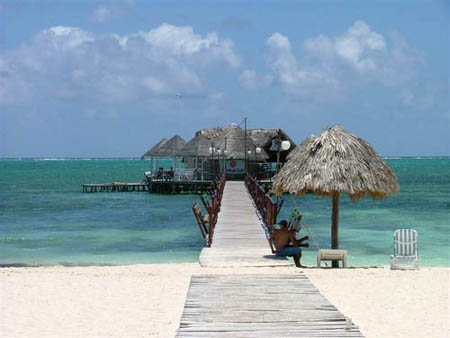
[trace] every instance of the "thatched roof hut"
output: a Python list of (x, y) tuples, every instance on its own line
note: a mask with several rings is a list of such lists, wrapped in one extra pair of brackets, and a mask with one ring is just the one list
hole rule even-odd
[(294, 142), (283, 130), (274, 128), (268, 129), (251, 129), (247, 131), (248, 136), (252, 139), (253, 143), (265, 151), (269, 157), (270, 162), (277, 162), (277, 151), (270, 150), (272, 145), (272, 141), (279, 138), (283, 141), (289, 141), (291, 145), (290, 149), (280, 152), (280, 161), (285, 163), (287, 157), (296, 146)]
[[(280, 161), (285, 163), (287, 155), (296, 147), (294, 142), (283, 130), (274, 128), (268, 129), (253, 129), (247, 130), (247, 152), (249, 149), (252, 153), (251, 158), (254, 159), (254, 152), (257, 147), (261, 148), (261, 153), (257, 158), (258, 161), (263, 160), (272, 162), (276, 162), (277, 158), (277, 152), (270, 150), (272, 144), (272, 140), (280, 138), (283, 141), (287, 140), (291, 142), (291, 147), (289, 150), (280, 152)], [(225, 150), (225, 139), (227, 139), (227, 143), (228, 159), (245, 159), (244, 150), (244, 139), (245, 131), (237, 125), (233, 124), (231, 126), (224, 128), (219, 127), (207, 129), (202, 129), (196, 132), (196, 135), (201, 135), (208, 139), (212, 144), (213, 142), (215, 148)]]
[(287, 163), (275, 177), (272, 190), (278, 195), (287, 192), (291, 194), (302, 195), (308, 192), (333, 198), (332, 231), (332, 249), (338, 249), (338, 206), (339, 198), (342, 193), (347, 193), (353, 201), (366, 196), (376, 199), (386, 198), (390, 194), (394, 194), (400, 191), (396, 176), (391, 169), (368, 143), (354, 134), (349, 133), (339, 125), (335, 125), (318, 136), (308, 138), (297, 148)]
[(158, 149), (162, 147), (163, 145), (167, 143), (167, 139), (165, 138), (163, 138), (150, 149), (145, 153), (141, 156), (141, 159), (143, 159), (147, 157), (155, 156)]
[[(226, 159), (244, 159), (248, 156), (247, 152), (250, 150), (252, 152), (251, 159), (255, 158), (255, 152), (256, 146), (252, 139), (251, 139), (248, 134), (246, 139), (245, 135), (245, 131), (237, 125), (232, 124), (228, 127), (222, 130), (219, 136), (214, 141), (214, 147), (217, 149), (227, 150)], [(265, 151), (261, 148), (261, 153), (256, 155), (256, 160), (267, 160), (269, 157)]]
[(196, 132), (196, 135), (201, 135), (205, 137), (210, 140), (212, 140), (217, 139), (220, 135), (222, 133), (223, 129), (219, 127), (215, 127), (215, 128), (206, 129), (202, 129)]
[(210, 157), (209, 148), (211, 145), (211, 141), (200, 133), (196, 133), (196, 136), (183, 146), (183, 148), (179, 150), (178, 154), (179, 156), (194, 157)]
[(158, 148), (153, 156), (164, 157), (171, 157), (178, 156), (179, 151), (183, 148), (186, 143), (186, 141), (178, 135), (175, 135), (162, 146)]

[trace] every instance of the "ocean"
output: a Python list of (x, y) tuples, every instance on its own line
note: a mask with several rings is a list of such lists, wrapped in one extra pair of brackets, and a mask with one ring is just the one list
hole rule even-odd
[[(134, 159), (0, 159), (0, 265), (49, 265), (121, 265), (151, 263), (196, 262), (204, 243), (191, 210), (192, 204), (200, 198), (195, 195), (158, 195), (145, 192), (113, 193), (82, 193), (81, 183), (138, 182), (143, 179), (143, 161)], [(349, 251), (348, 263), (353, 266), (389, 266), (389, 256), (393, 250), (393, 232), (399, 228), (412, 228), (417, 230), (419, 235), (419, 251), (422, 266), (450, 266), (450, 157), (437, 158), (390, 158), (386, 160), (397, 175), (400, 185), (400, 193), (380, 201), (365, 199), (354, 202), (344, 195), (340, 203), (340, 220), (339, 231), (340, 247)], [(320, 248), (330, 248), (331, 199), (308, 195), (295, 199)], [(316, 254), (312, 240), (309, 249), (304, 250), (302, 264), (314, 265)], [(278, 219), (287, 218), (293, 206), (291, 196), (285, 196), (285, 202)], [(164, 166), (169, 168), (171, 163), (167, 161)]]

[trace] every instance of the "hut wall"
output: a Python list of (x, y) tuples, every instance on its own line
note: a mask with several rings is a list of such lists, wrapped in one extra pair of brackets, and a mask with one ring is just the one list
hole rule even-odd
[(196, 158), (194, 157), (184, 157), (184, 164), (186, 169), (195, 169), (197, 168), (196, 163)]

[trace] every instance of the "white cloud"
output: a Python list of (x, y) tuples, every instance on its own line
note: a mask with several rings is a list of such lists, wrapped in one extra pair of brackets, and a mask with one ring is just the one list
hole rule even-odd
[(362, 21), (357, 21), (342, 35), (334, 38), (330, 38), (320, 34), (317, 38), (310, 39), (305, 42), (304, 46), (307, 52), (319, 57), (323, 60), (333, 58), (337, 58), (351, 66), (356, 70), (361, 72), (368, 71), (375, 71), (378, 67), (377, 62), (379, 61), (379, 57), (386, 49), (386, 43), (383, 36), (371, 30), (368, 24)]
[(93, 42), (95, 39), (93, 34), (84, 31), (76, 27), (56, 26), (45, 30), (38, 34), (35, 39), (37, 43), (44, 44), (50, 44), (55, 49), (61, 49), (66, 50), (75, 48), (87, 42)]
[[(287, 36), (277, 32), (267, 39), (267, 65), (269, 72), (267, 76), (274, 77), (272, 83), (279, 83), (286, 92), (310, 98), (323, 100), (341, 97), (354, 88), (370, 83), (377, 83), (385, 86), (399, 88), (399, 97), (404, 97), (404, 103), (412, 102), (408, 87), (410, 80), (416, 76), (418, 66), (423, 65), (425, 58), (422, 53), (410, 47), (398, 33), (392, 34), (390, 46), (382, 34), (373, 31), (366, 22), (358, 20), (341, 35), (333, 37), (322, 35), (307, 40), (302, 44), (301, 53), (296, 55)], [(256, 73), (244, 72), (239, 80), (244, 88), (253, 89), (252, 83), (256, 82)]]
[(244, 88), (252, 90), (264, 87), (270, 84), (273, 78), (269, 75), (262, 75), (253, 70), (245, 69), (241, 74), (239, 78), (239, 81)]
[(284, 87), (286, 91), (297, 94), (306, 95), (312, 98), (321, 98), (323, 89), (329, 90), (331, 87), (335, 90), (339, 90), (339, 84), (332, 73), (328, 71), (325, 67), (316, 68), (307, 66), (300, 63), (294, 55), (288, 38), (279, 33), (275, 33), (267, 40), (268, 52), (267, 64), (275, 81), (279, 83)]
[(92, 14), (92, 19), (97, 22), (102, 23), (103, 23), (111, 19), (113, 16), (112, 10), (104, 5), (99, 5), (94, 11)]
[(215, 90), (207, 85), (209, 70), (215, 67), (226, 67), (233, 69), (240, 67), (240, 59), (231, 40), (220, 38), (214, 31), (205, 35), (196, 34), (191, 26), (177, 26), (163, 24), (147, 32), (139, 32), (127, 35), (97, 35), (75, 27), (56, 26), (42, 31), (31, 40), (20, 47), (0, 54), (0, 76), (4, 85), (0, 92), (2, 102), (17, 103), (36, 97), (51, 99), (84, 98), (109, 102), (133, 100), (179, 92), (209, 96)]
[(357, 21), (351, 26), (343, 36), (336, 38), (334, 45), (335, 50), (337, 55), (349, 63), (359, 71), (372, 71), (377, 69), (376, 60), (371, 54), (378, 51), (383, 52), (385, 49), (385, 40), (380, 34), (373, 32), (367, 24), (361, 21)]

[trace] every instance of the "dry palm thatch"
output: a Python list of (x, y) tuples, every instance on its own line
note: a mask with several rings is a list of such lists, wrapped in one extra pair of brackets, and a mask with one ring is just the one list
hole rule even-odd
[[(265, 151), (268, 156), (269, 162), (276, 162), (278, 155), (281, 162), (286, 162), (287, 156), (296, 146), (292, 139), (281, 129), (270, 128), (272, 129), (252, 129), (247, 131), (248, 134), (257, 147), (259, 147)], [(289, 150), (279, 152), (270, 149), (272, 145), (272, 141), (276, 139), (280, 139), (284, 142), (286, 140), (290, 142), (291, 146)]]
[(291, 155), (290, 159), (275, 178), (273, 186), (274, 192), (279, 195), (286, 191), (292, 194), (302, 195), (309, 192), (323, 196), (333, 197), (337, 193), (347, 193), (353, 201), (368, 195), (374, 199), (381, 199), (386, 198), (388, 194), (394, 194), (400, 191), (396, 176), (391, 169), (368, 143), (355, 135), (347, 132), (343, 127), (337, 125), (328, 129), (318, 136), (306, 139)]
[(200, 135), (199, 134), (207, 138), (208, 139), (213, 140), (218, 138), (222, 132), (222, 128), (220, 127), (215, 127), (217, 128), (203, 129), (202, 129), (196, 132), (196, 135)]
[(162, 146), (156, 151), (154, 156), (163, 157), (172, 157), (177, 156), (178, 152), (183, 148), (186, 143), (184, 139), (177, 135), (173, 137)]
[[(292, 194), (302, 195), (308, 192), (319, 195), (333, 198), (332, 219), (332, 229), (331, 248), (339, 249), (338, 232), (339, 198), (342, 193), (347, 193), (353, 201), (368, 195), (374, 199), (386, 198), (388, 194), (396, 194), (400, 189), (395, 175), (390, 168), (367, 142), (353, 134), (347, 132), (343, 127), (337, 125), (328, 129), (318, 136), (308, 138), (296, 149), (291, 158), (276, 176), (273, 185), (274, 194), (280, 195), (285, 192)], [(333, 261), (333, 267), (337, 267), (337, 261)]]
[(302, 141), (299, 146), (298, 146), (291, 151), (287, 156), (286, 159), (289, 160), (294, 157), (297, 152), (297, 151), (301, 151), (302, 148), (301, 147), (307, 143), (313, 138), (316, 136), (312, 135)]
[(165, 138), (163, 138), (143, 155), (142, 154), (141, 159), (143, 159), (146, 157), (148, 157), (156, 155), (156, 151), (166, 143), (167, 143), (167, 139)]
[(200, 133), (196, 133), (196, 136), (187, 143), (184, 146), (178, 153), (178, 156), (189, 157), (210, 157), (209, 148), (211, 145), (211, 141)]
[[(245, 137), (245, 131), (237, 125), (232, 125), (224, 129), (223, 129), (220, 135), (214, 142), (214, 147), (217, 149), (227, 150), (227, 159), (244, 159), (248, 156), (247, 152), (251, 150), (252, 154), (251, 157), (254, 158), (254, 153), (257, 147), (249, 136)], [(261, 153), (256, 156), (256, 160), (267, 160), (269, 157), (265, 151), (261, 148)]]

